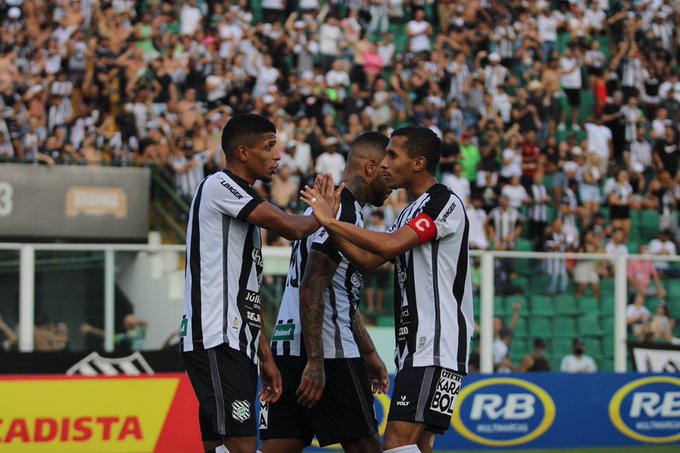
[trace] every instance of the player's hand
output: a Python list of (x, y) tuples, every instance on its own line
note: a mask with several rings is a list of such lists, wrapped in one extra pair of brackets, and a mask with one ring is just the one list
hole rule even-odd
[(367, 367), (369, 378), (371, 381), (372, 393), (385, 394), (389, 391), (390, 383), (389, 377), (384, 363), (376, 351), (364, 356)]
[(326, 173), (327, 174), (317, 176), (314, 188), (332, 209), (334, 215), (336, 215), (340, 204), (340, 195), (344, 187), (344, 183), (340, 184), (338, 188), (335, 188), (332, 174)]
[(275, 403), (280, 397), (282, 389), (282, 380), (281, 375), (272, 357), (269, 359), (260, 361), (260, 373), (262, 385), (259, 395), (263, 402), (268, 403)]
[(305, 185), (305, 189), (301, 191), (301, 200), (312, 208), (315, 216), (321, 225), (324, 226), (328, 225), (335, 217), (335, 213), (333, 211), (333, 204), (329, 204), (326, 200), (316, 188), (312, 188)]
[(310, 408), (316, 405), (321, 398), (325, 385), (325, 375), (323, 359), (308, 359), (307, 363), (303, 372), (300, 384), (296, 392), (298, 398), (298, 402), (302, 405)]

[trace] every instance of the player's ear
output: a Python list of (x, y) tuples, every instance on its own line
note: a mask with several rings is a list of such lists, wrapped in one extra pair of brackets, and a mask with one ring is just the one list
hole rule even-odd
[(248, 153), (249, 149), (248, 146), (244, 145), (239, 145), (234, 152), (235, 158), (242, 162), (246, 162), (248, 159)]
[(364, 169), (366, 176), (370, 178), (376, 175), (376, 174), (379, 170), (379, 166), (377, 162), (373, 159), (369, 159), (365, 162), (364, 167)]
[(414, 172), (418, 172), (425, 171), (427, 167), (427, 160), (424, 156), (419, 156), (414, 159), (413, 160), (413, 168)]

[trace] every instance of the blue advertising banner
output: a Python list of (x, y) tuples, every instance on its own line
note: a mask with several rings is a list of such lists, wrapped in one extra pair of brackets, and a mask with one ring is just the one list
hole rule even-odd
[[(680, 444), (680, 374), (655, 375), (606, 373), (585, 375), (576, 375), (552, 373), (515, 375), (470, 375), (464, 379), (452, 420), (451, 428), (444, 436), (437, 436), (435, 450), (468, 450), (603, 447), (632, 446), (644, 444)], [(384, 433), (391, 398), (379, 394), (376, 399), (376, 412), (380, 425), (380, 434)]]

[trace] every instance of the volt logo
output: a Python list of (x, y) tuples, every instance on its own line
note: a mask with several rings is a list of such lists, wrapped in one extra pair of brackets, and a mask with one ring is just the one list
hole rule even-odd
[(542, 436), (553, 424), (555, 417), (555, 405), (551, 397), (540, 387), (532, 383), (517, 378), (490, 378), (465, 387), (460, 392), (457, 410), (453, 413), (452, 424), (457, 432), (470, 441), (490, 447), (507, 447), (525, 444)]
[(668, 443), (680, 441), (680, 378), (668, 376), (658, 376), (640, 379), (627, 384), (617, 391), (610, 402), (609, 413), (611, 421), (618, 431), (628, 437), (641, 442), (652, 443)]

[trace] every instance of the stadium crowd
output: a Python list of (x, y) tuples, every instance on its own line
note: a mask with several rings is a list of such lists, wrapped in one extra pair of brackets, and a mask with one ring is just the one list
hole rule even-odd
[[(351, 0), (249, 1), (7, 0), (0, 7), (0, 159), (46, 164), (109, 165), (156, 165), (175, 173), (178, 192), (189, 199), (204, 176), (223, 167), (219, 134), (232, 114), (252, 112), (270, 117), (278, 128), (280, 171), (271, 185), (257, 188), (281, 208), (299, 211), (298, 190), (318, 172), (330, 172), (339, 180), (348, 146), (360, 133), (375, 129), (389, 135), (392, 129), (407, 124), (429, 127), (443, 139), (439, 178), (466, 201), (471, 225), (470, 246), (480, 248), (620, 253), (639, 252), (675, 256), (679, 232), (676, 210), (680, 196), (680, 152), (677, 126), (680, 113), (680, 67), (678, 63), (680, 2), (668, 0), (509, 0)], [(579, 297), (590, 291), (599, 298), (601, 277), (612, 277), (612, 264), (552, 259), (544, 264), (546, 294), (564, 293), (572, 277)], [(666, 299), (665, 277), (678, 277), (664, 262), (650, 267), (633, 261), (629, 273), (631, 301), (637, 293)], [(403, 191), (396, 191), (380, 214), (367, 215), (383, 229), (409, 201)], [(498, 260), (496, 285), (501, 294), (517, 293), (513, 263)], [(658, 230), (642, 236), (632, 220), (653, 211)], [(268, 234), (268, 245), (287, 244), (284, 239)], [(382, 307), (381, 288), (371, 306)]]

